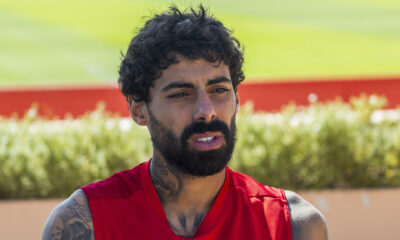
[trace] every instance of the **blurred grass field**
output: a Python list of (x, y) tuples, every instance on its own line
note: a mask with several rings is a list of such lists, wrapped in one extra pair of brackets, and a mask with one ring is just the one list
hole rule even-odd
[[(221, 0), (215, 1), (207, 0), (201, 2), (210, 8), (212, 13), (229, 27), (245, 47), (245, 72), (248, 80), (255, 81), (268, 79), (272, 81), (291, 79), (321, 79), (331, 77), (376, 77), (400, 75), (400, 0), (323, 0), (271, 0), (257, 1)], [(57, 85), (79, 84), (83, 85), (98, 84), (115, 84), (122, 51), (124, 53), (134, 33), (144, 22), (145, 17), (164, 11), (171, 2), (156, 0), (117, 0), (113, 1), (99, 0), (62, 0), (58, 1), (44, 0), (0, 0), (0, 87), (10, 86)], [(200, 1), (187, 1), (174, 1), (179, 6), (197, 5)]]

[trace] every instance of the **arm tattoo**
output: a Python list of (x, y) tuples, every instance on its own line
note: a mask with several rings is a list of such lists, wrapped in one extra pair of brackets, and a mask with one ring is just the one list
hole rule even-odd
[(93, 224), (89, 207), (86, 199), (82, 190), (78, 190), (67, 200), (59, 207), (58, 207), (50, 217), (45, 227), (42, 239), (43, 240), (94, 240)]
[(76, 218), (81, 219), (83, 224), (85, 224), (86, 227), (90, 221), (91, 218), (90, 213), (87, 208), (87, 207), (82, 206), (77, 200), (73, 199), (72, 200), (68, 207), (70, 210), (72, 215)]

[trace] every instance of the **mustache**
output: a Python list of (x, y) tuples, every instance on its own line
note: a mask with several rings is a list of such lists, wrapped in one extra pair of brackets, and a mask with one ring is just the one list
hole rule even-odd
[(181, 138), (181, 142), (186, 142), (193, 134), (209, 132), (219, 132), (223, 133), (225, 137), (230, 133), (229, 128), (223, 121), (217, 119), (215, 120), (214, 120), (209, 123), (199, 122), (193, 123), (184, 128)]

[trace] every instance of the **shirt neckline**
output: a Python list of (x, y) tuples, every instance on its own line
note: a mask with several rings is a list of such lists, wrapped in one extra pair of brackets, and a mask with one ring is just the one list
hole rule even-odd
[[(227, 198), (231, 175), (231, 171), (227, 166), (225, 169), (225, 179), (223, 184), (213, 204), (200, 225), (195, 235), (192, 239), (207, 234), (214, 226), (222, 212)], [(151, 179), (150, 174), (150, 165), (151, 159), (143, 164), (140, 170), (141, 180), (144, 192), (146, 196), (153, 208), (156, 212), (162, 219), (166, 226), (177, 239), (189, 239), (177, 235), (170, 229), (164, 210), (160, 200)]]

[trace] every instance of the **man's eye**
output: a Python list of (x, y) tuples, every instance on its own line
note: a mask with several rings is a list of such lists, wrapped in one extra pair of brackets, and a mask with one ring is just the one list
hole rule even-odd
[(215, 93), (221, 94), (229, 91), (229, 89), (225, 88), (217, 88), (213, 90)]
[(186, 96), (189, 94), (185, 93), (181, 92), (182, 93), (177, 93), (169, 95), (167, 98), (181, 98)]

